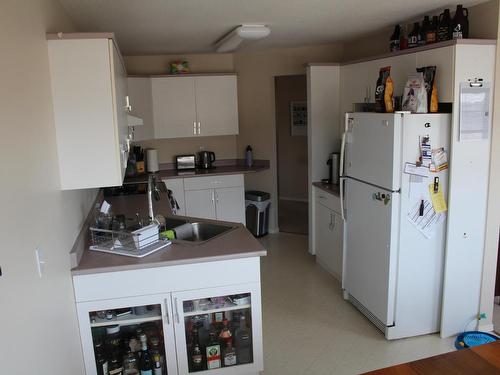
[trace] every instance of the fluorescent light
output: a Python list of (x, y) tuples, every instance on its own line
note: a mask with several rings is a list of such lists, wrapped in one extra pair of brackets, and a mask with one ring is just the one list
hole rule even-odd
[(215, 43), (216, 51), (217, 52), (221, 53), (234, 51), (244, 40), (256, 40), (264, 38), (270, 35), (271, 29), (265, 25), (240, 25), (234, 29)]

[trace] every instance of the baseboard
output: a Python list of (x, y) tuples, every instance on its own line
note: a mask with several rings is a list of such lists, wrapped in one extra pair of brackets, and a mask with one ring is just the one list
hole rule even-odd
[(478, 328), (479, 331), (488, 332), (493, 332), (494, 330), (494, 325), (491, 323), (490, 323), (482, 325), (480, 324)]
[(305, 198), (301, 198), (283, 197), (279, 197), (279, 200), (290, 201), (297, 202), (308, 203), (309, 200)]
[(494, 299), (494, 303), (500, 305), (500, 296), (495, 296)]

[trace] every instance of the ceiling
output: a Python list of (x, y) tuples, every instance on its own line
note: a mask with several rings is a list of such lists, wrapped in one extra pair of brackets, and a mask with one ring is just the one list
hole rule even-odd
[[(254, 23), (270, 25), (271, 34), (268, 38), (248, 44), (245, 48), (285, 47), (336, 42), (348, 40), (375, 30), (392, 25), (449, 5), (449, 0), (267, 0), (59, 0), (80, 31), (96, 32), (101, 31), (114, 31), (124, 55), (191, 53), (214, 52), (213, 43), (237, 25)], [(481, 1), (471, 1), (463, 0), (464, 5), (476, 4)]]

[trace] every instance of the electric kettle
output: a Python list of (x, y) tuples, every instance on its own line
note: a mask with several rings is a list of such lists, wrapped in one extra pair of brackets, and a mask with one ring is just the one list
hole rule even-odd
[(215, 157), (215, 153), (210, 151), (202, 151), (198, 152), (198, 167), (202, 169), (207, 169), (214, 168), (213, 163), (214, 163), (216, 159)]

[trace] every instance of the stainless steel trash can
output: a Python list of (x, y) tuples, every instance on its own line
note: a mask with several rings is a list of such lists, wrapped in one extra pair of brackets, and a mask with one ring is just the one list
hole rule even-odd
[(269, 222), (270, 198), (270, 193), (259, 191), (245, 191), (246, 211), (246, 228), (256, 237), (262, 237), (268, 233)]

